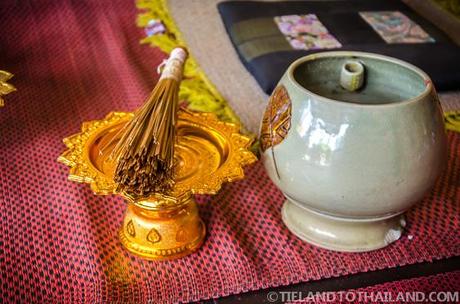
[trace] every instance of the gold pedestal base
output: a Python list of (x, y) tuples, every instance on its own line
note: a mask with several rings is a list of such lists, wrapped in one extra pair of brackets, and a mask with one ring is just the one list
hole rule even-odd
[(143, 202), (129, 203), (124, 219), (123, 225), (119, 233), (120, 240), (125, 248), (132, 253), (149, 260), (162, 260), (179, 258), (189, 254), (197, 250), (202, 244), (204, 240), (206, 232), (205, 226), (199, 215), (195, 201), (190, 197), (181, 204), (173, 208), (161, 209), (150, 208), (147, 202)]
[(216, 194), (224, 182), (241, 179), (244, 175), (243, 166), (255, 162), (256, 158), (248, 149), (251, 143), (251, 138), (239, 134), (239, 125), (219, 121), (215, 115), (208, 113), (194, 113), (186, 111), (179, 111), (176, 129), (177, 140), (175, 148), (175, 186), (167, 193), (156, 193), (145, 199), (118, 192), (113, 177), (116, 164), (109, 158), (120, 134), (119, 130), (133, 117), (133, 113), (112, 112), (103, 119), (83, 123), (81, 132), (63, 140), (68, 148), (57, 160), (70, 167), (69, 180), (90, 184), (92, 190), (98, 195), (116, 194), (122, 196), (129, 201), (122, 228), (119, 233), (120, 241), (126, 249), (134, 254), (147, 259), (156, 260), (174, 259), (190, 254), (200, 247), (205, 237), (205, 226), (199, 216), (196, 204), (193, 199), (193, 194)]

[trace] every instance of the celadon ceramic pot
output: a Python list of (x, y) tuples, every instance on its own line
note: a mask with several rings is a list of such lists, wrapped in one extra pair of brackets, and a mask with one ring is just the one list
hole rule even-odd
[(445, 166), (446, 158), (446, 139), (441, 108), (431, 80), (423, 71), (405, 62), (392, 58), (375, 54), (356, 52), (325, 52), (304, 57), (291, 64), (271, 96), (262, 121), (260, 134), (262, 158), (269, 176), (287, 198), (282, 208), (282, 218), (289, 230), (303, 240), (318, 246), (333, 250), (357, 252), (381, 248), (399, 239), (405, 225), (403, 213), (423, 198), (433, 185)]

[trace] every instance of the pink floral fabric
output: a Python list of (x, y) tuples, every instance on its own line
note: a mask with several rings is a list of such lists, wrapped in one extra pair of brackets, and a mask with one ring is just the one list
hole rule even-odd
[(329, 49), (340, 48), (342, 45), (327, 29), (314, 14), (308, 14), (306, 15), (287, 15), (274, 17), (274, 20), (280, 30), (286, 38), (290, 45), (295, 49), (305, 50), (324, 49)]
[(360, 12), (361, 17), (378, 33), (385, 42), (390, 43), (424, 43), (435, 42), (435, 40), (418, 25), (405, 15), (398, 11), (380, 11), (376, 12)]
[(145, 27), (144, 30), (146, 34), (148, 37), (159, 34), (162, 34), (166, 32), (166, 28), (162, 22), (161, 20), (153, 19), (151, 19)]

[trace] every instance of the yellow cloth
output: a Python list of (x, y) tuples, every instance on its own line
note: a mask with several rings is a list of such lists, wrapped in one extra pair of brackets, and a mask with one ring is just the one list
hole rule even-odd
[[(238, 118), (200, 68), (193, 56), (190, 54), (189, 58), (186, 63), (184, 73), (185, 78), (182, 82), (179, 94), (180, 100), (187, 100), (189, 109), (198, 111), (215, 113), (221, 120), (231, 122), (240, 123)], [(148, 22), (153, 19), (161, 20), (167, 29), (167, 33), (154, 35), (145, 38), (140, 42), (146, 43), (159, 48), (168, 54), (174, 47), (181, 46), (186, 46), (181, 34), (171, 17), (169, 13), (166, 0), (138, 0), (137, 7), (146, 11), (138, 15), (137, 24), (141, 27), (147, 26)]]

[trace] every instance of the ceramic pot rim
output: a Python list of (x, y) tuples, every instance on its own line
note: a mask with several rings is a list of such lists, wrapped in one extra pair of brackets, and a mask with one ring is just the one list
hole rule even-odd
[[(373, 53), (353, 51), (334, 51), (330, 52), (322, 52), (308, 55), (300, 58), (295, 61), (288, 67), (287, 74), (288, 78), (298, 89), (314, 96), (321, 101), (343, 104), (355, 107), (396, 107), (406, 105), (420, 100), (427, 96), (433, 89), (433, 84), (429, 76), (423, 71), (417, 67), (407, 62), (391, 57)], [(396, 64), (417, 73), (422, 79), (425, 85), (425, 90), (415, 97), (396, 102), (377, 104), (364, 104), (338, 100), (319, 95), (309, 90), (300, 84), (295, 78), (293, 74), (295, 69), (300, 65), (308, 61), (311, 61), (322, 58), (341, 57), (351, 57), (354, 56), (376, 59)]]

